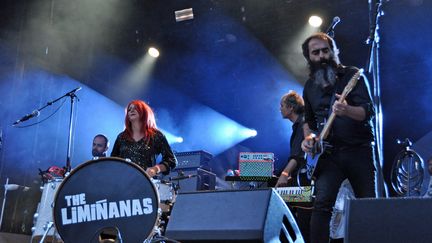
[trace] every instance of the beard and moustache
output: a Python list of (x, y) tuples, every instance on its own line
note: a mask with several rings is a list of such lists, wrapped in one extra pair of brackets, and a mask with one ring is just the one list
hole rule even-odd
[(95, 157), (104, 157), (106, 156), (106, 152), (100, 152), (94, 149), (92, 149), (92, 156)]
[(331, 90), (334, 86), (337, 80), (337, 69), (338, 65), (335, 60), (332, 58), (330, 59), (322, 59), (318, 62), (314, 62), (309, 60), (310, 78), (313, 80), (316, 85), (320, 86), (323, 90), (327, 91)]

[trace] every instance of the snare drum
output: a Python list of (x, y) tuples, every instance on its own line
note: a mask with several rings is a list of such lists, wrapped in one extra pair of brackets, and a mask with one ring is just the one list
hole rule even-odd
[[(38, 206), (37, 212), (34, 216), (34, 222), (35, 220), (32, 236), (32, 242), (39, 242), (43, 236), (50, 222), (53, 223), (53, 217), (52, 212), (54, 204), (54, 198), (55, 194), (59, 187), (63, 179), (53, 179), (46, 182), (42, 188), (42, 193), (41, 200)], [(55, 230), (52, 226), (47, 233), (47, 240), (53, 241), (51, 237), (55, 235)]]
[(157, 190), (143, 169), (137, 165), (122, 159), (109, 157), (86, 162), (76, 168), (66, 177), (55, 195), (54, 216), (54, 223), (62, 239), (66, 242), (96, 242), (102, 230), (109, 228), (114, 228), (118, 230), (123, 242), (142, 242), (152, 236), (158, 217), (158, 208), (159, 198)]
[(176, 196), (175, 191), (172, 185), (172, 183), (164, 182), (163, 182), (160, 180), (152, 180), (155, 185), (157, 189), (159, 194), (159, 198), (161, 203), (174, 203), (175, 201)]

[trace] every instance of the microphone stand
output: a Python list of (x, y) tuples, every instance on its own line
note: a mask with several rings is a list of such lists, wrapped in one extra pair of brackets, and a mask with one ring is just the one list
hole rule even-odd
[(376, 197), (387, 197), (388, 195), (387, 187), (383, 178), (383, 173), (382, 169), (383, 163), (383, 134), (382, 111), (380, 81), (379, 47), (380, 38), (379, 33), (379, 23), (380, 17), (384, 15), (382, 8), (383, 4), (382, 0), (376, 0), (375, 9), (373, 7), (373, 0), (369, 0), (369, 19), (370, 31), (369, 36), (365, 43), (369, 45), (369, 55), (366, 66), (367, 72), (372, 75), (373, 83), (373, 97), (375, 105), (375, 130), (376, 138), (375, 151), (377, 159), (376, 164), (377, 171), (375, 181), (376, 179)]
[(2, 205), (1, 209), (0, 220), (0, 230), (2, 226), (4, 212), (6, 200), (7, 193), (8, 189), (7, 191), (7, 186), (9, 182), (9, 178), (6, 179), (6, 184), (4, 186), (4, 192)]
[(76, 89), (68, 93), (67, 93), (58, 99), (65, 97), (65, 96), (69, 96), (70, 97), (71, 105), (70, 113), (69, 126), (68, 142), (67, 149), (66, 168), (66, 172), (65, 175), (68, 175), (71, 170), (71, 146), (73, 138), (72, 139), (73, 131), (73, 127), (74, 107), (74, 99), (77, 98), (79, 102), (79, 100), (75, 93), (77, 91), (81, 89), (81, 87), (80, 87)]
[(54, 100), (49, 102), (45, 105), (37, 110), (38, 112), (51, 105), (63, 98), (69, 95), (71, 103), (70, 115), (69, 124), (68, 143), (67, 147), (66, 170), (66, 175), (70, 172), (71, 168), (71, 147), (72, 141), (73, 127), (74, 107), (74, 101), (76, 97), (79, 100), (75, 93), (80, 90), (81, 90), (81, 86), (71, 91)]

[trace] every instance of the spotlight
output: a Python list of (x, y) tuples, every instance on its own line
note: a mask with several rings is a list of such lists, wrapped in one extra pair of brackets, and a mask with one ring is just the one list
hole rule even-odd
[(148, 50), (148, 54), (153, 57), (156, 58), (159, 56), (159, 52), (158, 49), (154, 48), (155, 47), (150, 47)]
[(246, 138), (255, 137), (257, 135), (257, 131), (254, 129), (245, 129), (241, 131), (241, 135)]
[(320, 27), (323, 21), (322, 20), (319, 16), (311, 16), (308, 21), (311, 26), (316, 27)]
[(184, 141), (182, 137), (177, 137), (176, 140), (177, 143), (182, 143)]

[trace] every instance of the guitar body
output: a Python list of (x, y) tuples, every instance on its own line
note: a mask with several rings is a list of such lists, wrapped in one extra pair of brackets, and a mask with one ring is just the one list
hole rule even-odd
[(308, 154), (307, 152), (305, 155), (306, 162), (307, 174), (309, 180), (314, 180), (315, 178), (315, 170), (317, 166), (318, 162), (319, 159), (324, 150), (323, 144), (322, 140), (319, 140), (314, 143), (314, 146), (312, 150), (312, 153)]

